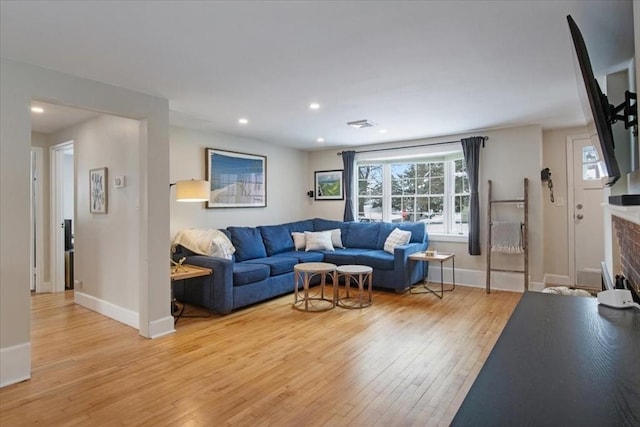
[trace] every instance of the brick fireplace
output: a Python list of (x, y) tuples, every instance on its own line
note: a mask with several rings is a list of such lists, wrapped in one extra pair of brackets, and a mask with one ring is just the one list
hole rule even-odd
[(614, 239), (617, 243), (619, 249), (620, 259), (620, 265), (621, 271), (613, 271), (613, 275), (622, 273), (636, 291), (640, 290), (640, 224), (630, 221), (619, 216), (612, 215), (611, 219), (615, 235)]

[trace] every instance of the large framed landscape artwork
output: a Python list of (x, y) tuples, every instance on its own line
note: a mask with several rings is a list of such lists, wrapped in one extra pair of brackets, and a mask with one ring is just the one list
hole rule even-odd
[(206, 208), (266, 207), (266, 156), (230, 151), (206, 148), (206, 161), (207, 177), (210, 187), (210, 196)]
[(327, 171), (315, 171), (315, 200), (344, 200), (343, 181), (343, 170), (331, 170)]

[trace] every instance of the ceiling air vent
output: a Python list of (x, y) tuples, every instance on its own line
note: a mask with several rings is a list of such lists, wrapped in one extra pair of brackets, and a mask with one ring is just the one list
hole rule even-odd
[(375, 123), (365, 119), (361, 120), (359, 120), (355, 121), (347, 122), (347, 126), (348, 125), (355, 128), (363, 128), (372, 127), (376, 125)]

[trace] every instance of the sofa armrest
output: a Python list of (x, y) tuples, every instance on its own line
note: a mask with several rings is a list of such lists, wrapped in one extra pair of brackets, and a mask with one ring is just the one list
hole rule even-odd
[(396, 246), (394, 250), (394, 270), (397, 272), (402, 272), (402, 282), (405, 288), (410, 286), (423, 277), (424, 269), (428, 267), (428, 263), (420, 262), (410, 266), (409, 256), (415, 253), (427, 250), (427, 242), (421, 243), (410, 243), (406, 245)]
[(210, 268), (213, 272), (210, 281), (211, 290), (208, 301), (203, 301), (206, 307), (220, 314), (226, 314), (232, 311), (233, 305), (233, 269), (234, 261), (222, 258), (200, 255), (192, 255), (187, 257), (186, 263), (202, 267)]

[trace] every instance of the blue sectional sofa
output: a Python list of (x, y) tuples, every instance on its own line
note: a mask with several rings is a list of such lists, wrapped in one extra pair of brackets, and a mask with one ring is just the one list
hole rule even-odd
[[(211, 268), (214, 275), (191, 279), (188, 284), (174, 286), (175, 297), (182, 301), (205, 307), (220, 314), (228, 314), (232, 310), (294, 291), (294, 265), (303, 262), (327, 262), (339, 265), (354, 264), (367, 265), (373, 268), (373, 287), (403, 292), (422, 279), (427, 263), (410, 261), (407, 257), (413, 253), (426, 250), (428, 243), (428, 236), (424, 223), (366, 223), (334, 221), (316, 218), (277, 225), (250, 227), (229, 227), (223, 231), (230, 239), (236, 250), (232, 260), (208, 256), (198, 255), (179, 245), (173, 255), (175, 260), (185, 257), (188, 264)], [(340, 229), (343, 246), (332, 251), (308, 251), (295, 249), (291, 232), (323, 231)], [(395, 247), (393, 254), (383, 250), (385, 241), (394, 228), (411, 231), (411, 238), (408, 244)]]

